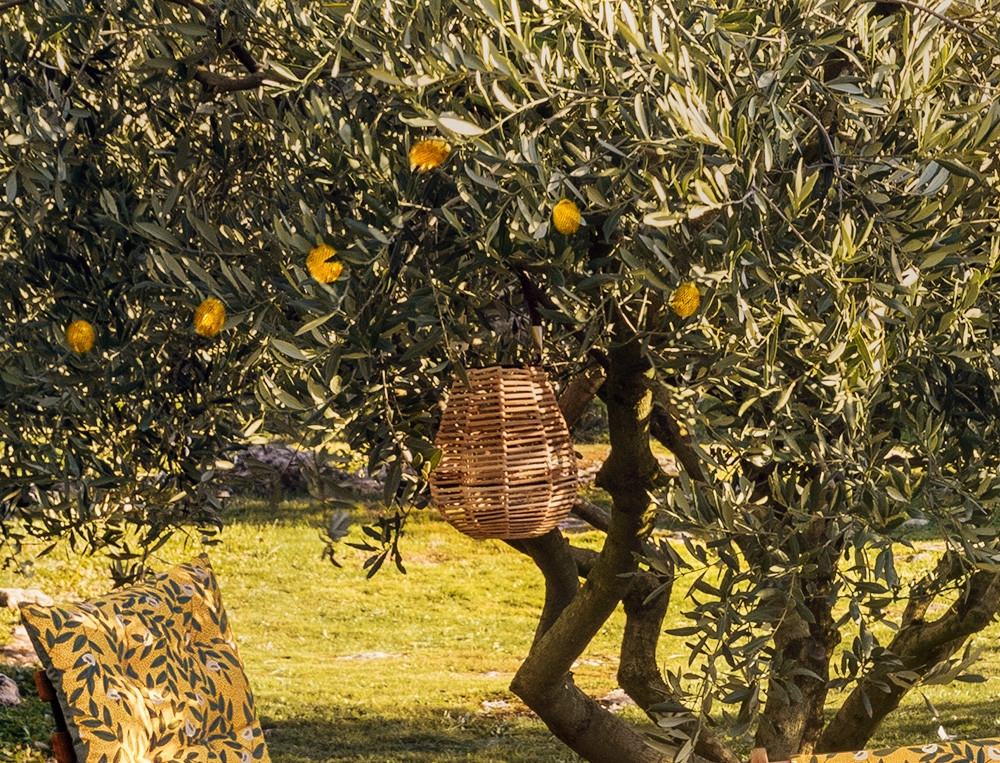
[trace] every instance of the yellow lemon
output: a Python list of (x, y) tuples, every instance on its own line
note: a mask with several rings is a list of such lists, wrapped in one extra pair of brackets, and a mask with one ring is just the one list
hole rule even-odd
[(66, 331), (66, 338), (69, 345), (76, 352), (82, 354), (86, 353), (93, 347), (95, 340), (95, 333), (93, 328), (89, 322), (81, 319), (70, 324)]
[(337, 261), (330, 261), (336, 254), (336, 250), (331, 246), (324, 244), (315, 247), (308, 253), (306, 265), (310, 273), (315, 280), (322, 283), (331, 283), (337, 280), (342, 273), (343, 265)]
[(563, 199), (557, 203), (552, 212), (552, 219), (555, 229), (565, 235), (574, 234), (580, 227), (581, 216), (580, 211), (576, 204), (570, 199)]
[(419, 173), (423, 173), (443, 163), (450, 155), (451, 147), (447, 142), (437, 139), (427, 139), (418, 142), (412, 146), (409, 154), (410, 168)]
[(196, 310), (194, 322), (196, 332), (205, 337), (215, 337), (221, 330), (226, 318), (226, 313), (224, 305), (218, 299), (210, 297), (203, 301)]
[(683, 318), (688, 317), (696, 312), (700, 303), (700, 293), (698, 288), (694, 282), (688, 282), (681, 285), (674, 293), (671, 305), (674, 312), (679, 316)]

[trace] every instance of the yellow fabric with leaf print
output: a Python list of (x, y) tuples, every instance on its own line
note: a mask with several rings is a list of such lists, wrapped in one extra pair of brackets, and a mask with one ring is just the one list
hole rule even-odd
[(791, 759), (790, 763), (987, 763), (991, 761), (1000, 761), (1000, 740), (991, 739), (934, 743), (904, 748), (798, 756)]
[(157, 763), (176, 760), (191, 763), (245, 763), (270, 761), (247, 682), (208, 557), (204, 556), (131, 587), (68, 607), (22, 607), (22, 619), (61, 702), (79, 763)]

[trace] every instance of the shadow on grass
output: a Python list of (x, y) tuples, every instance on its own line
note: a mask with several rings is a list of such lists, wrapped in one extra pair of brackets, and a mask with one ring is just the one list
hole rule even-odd
[(340, 714), (337, 708), (329, 708), (329, 713), (293, 719), (262, 718), (270, 754), (274, 763), (301, 763), (319, 761), (382, 763), (396, 761), (427, 763), (457, 761), (478, 761), (484, 763), (569, 763), (580, 759), (557, 742), (538, 720), (521, 716), (500, 717), (480, 715), (420, 714), (392, 716), (349, 709)]
[(38, 746), (46, 744), (55, 728), (49, 705), (38, 699), (33, 678), (36, 667), (2, 666), (2, 672), (16, 682), (22, 701), (19, 705), (0, 708), (0, 761), (42, 761), (46, 758), (40, 753), (47, 748)]
[(940, 741), (939, 728), (943, 728), (946, 734), (958, 740), (993, 739), (1000, 737), (1000, 697), (994, 696), (977, 700), (961, 701), (934, 701), (935, 715), (915, 696), (897, 712), (889, 716), (868, 745), (869, 749), (880, 747), (894, 747), (933, 743)]
[[(234, 496), (226, 501), (223, 517), (225, 524), (242, 524), (253, 527), (282, 526), (302, 526), (322, 528), (329, 522), (332, 510), (324, 509), (321, 504), (307, 495), (298, 495), (275, 501), (263, 498), (243, 496)], [(364, 510), (364, 504), (359, 501), (358, 510)]]
[[(261, 717), (271, 758), (276, 763), (310, 763), (315, 761), (371, 763), (446, 763), (460, 761), (475, 761), (483, 763), (569, 763), (580, 760), (556, 741), (538, 720), (520, 715), (508, 716), (470, 715), (426, 712), (392, 716), (351, 708), (328, 707), (294, 718)], [(47, 742), (55, 726), (47, 703), (42, 703), (35, 694), (33, 676), (35, 668), (4, 667), (2, 671), (17, 683), (22, 697), (21, 704), (0, 709), (0, 761), (15, 763), (41, 763), (46, 760)]]
[[(536, 718), (520, 714), (464, 714), (459, 711), (426, 711), (392, 715), (346, 706), (329, 706), (297, 711), (296, 718), (263, 716), (261, 720), (273, 763), (395, 763), (451, 763), (475, 761), (479, 763), (574, 763), (580, 759), (556, 741)], [(938, 726), (957, 739), (994, 739), (1000, 736), (1000, 696), (988, 696), (979, 700), (936, 702), (936, 718), (916, 699), (889, 718), (868, 745), (868, 749), (917, 745), (939, 741)], [(40, 763), (46, 759), (38, 743), (46, 743), (54, 727), (48, 706), (35, 697), (33, 677), (34, 668), (4, 667), (2, 671), (17, 683), (23, 700), (20, 705), (0, 709), (0, 761), (19, 763)]]

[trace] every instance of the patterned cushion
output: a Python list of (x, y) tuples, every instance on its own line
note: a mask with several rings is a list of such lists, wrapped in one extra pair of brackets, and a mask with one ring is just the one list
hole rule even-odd
[(79, 763), (157, 763), (171, 761), (237, 763), (270, 762), (246, 678), (208, 558), (204, 555), (191, 562), (110, 595), (65, 607), (24, 606), (21, 611), (24, 623), (63, 707)]
[(944, 742), (904, 748), (798, 756), (793, 758), (789, 763), (854, 763), (858, 761), (869, 763), (987, 763), (991, 761), (1000, 761), (1000, 741), (992, 739), (958, 742)]

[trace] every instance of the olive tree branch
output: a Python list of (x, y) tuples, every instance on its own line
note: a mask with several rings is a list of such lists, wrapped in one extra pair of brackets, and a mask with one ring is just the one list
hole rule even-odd
[[(262, 71), (262, 68), (248, 48), (242, 42), (234, 41), (227, 46), (227, 50), (252, 74), (256, 74)], [(202, 16), (206, 23), (211, 24), (216, 20), (217, 15), (214, 9), (199, 0), (168, 0), (168, 2), (197, 10)], [(255, 86), (233, 88), (238, 90), (251, 89)], [(19, 0), (26, 3), (26, 0)]]
[(995, 42), (981, 35), (974, 30), (952, 19), (947, 16), (912, 0), (893, 0), (894, 3), (919, 11), (936, 18), (957, 30), (962, 32), (983, 45), (994, 50), (1000, 50), (1000, 46)]
[(262, 71), (262, 68), (247, 48), (241, 43), (234, 41), (227, 47), (232, 54), (250, 73), (254, 74)]
[(260, 71), (237, 77), (220, 74), (200, 66), (195, 72), (194, 79), (203, 85), (207, 92), (213, 93), (251, 90), (268, 83), (277, 84), (285, 84), (292, 81), (274, 71)]
[(697, 482), (704, 483), (709, 482), (702, 468), (702, 458), (694, 447), (689, 436), (679, 423), (680, 415), (662, 384), (654, 380), (646, 380), (645, 385), (650, 390), (657, 405), (653, 409), (650, 420), (650, 433), (673, 454), (681, 466), (691, 479)]
[(762, 198), (765, 202), (779, 217), (791, 231), (808, 249), (814, 253), (822, 256), (824, 254), (805, 238), (802, 234), (792, 223), (777, 204), (754, 183), (751, 183), (751, 188), (754, 192), (755, 198)]
[(844, 195), (842, 170), (839, 159), (836, 153), (830, 134), (819, 118), (808, 109), (800, 104), (796, 103), (792, 103), (791, 105), (812, 120), (819, 130), (827, 149), (837, 177), (838, 185), (838, 209), (842, 215)]
[(610, 514), (601, 507), (586, 499), (578, 496), (575, 501), (572, 509), (572, 513), (598, 530), (607, 532), (611, 521)]

